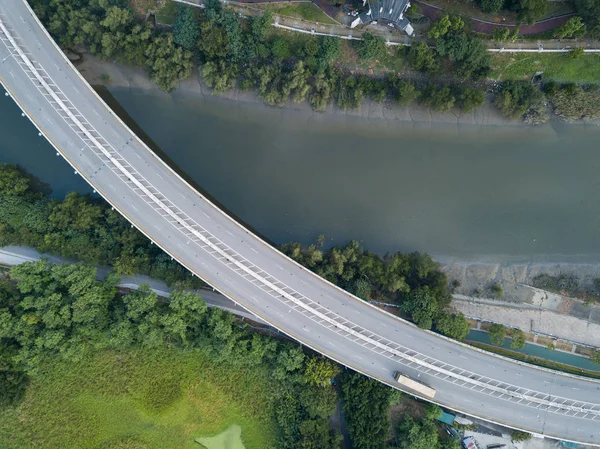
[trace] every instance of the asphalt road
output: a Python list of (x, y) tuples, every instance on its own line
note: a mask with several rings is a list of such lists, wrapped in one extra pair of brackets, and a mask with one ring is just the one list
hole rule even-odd
[(181, 263), (238, 304), (302, 343), (350, 367), (393, 386), (392, 372), (399, 370), (437, 389), (436, 402), (452, 409), (514, 427), (567, 440), (600, 444), (600, 382), (555, 373), (509, 361), (423, 331), (351, 296), (291, 261), (228, 217), (188, 185), (137, 139), (89, 87), (53, 43), (22, 0), (0, 2), (0, 80), (42, 133), (77, 171), (125, 217)]

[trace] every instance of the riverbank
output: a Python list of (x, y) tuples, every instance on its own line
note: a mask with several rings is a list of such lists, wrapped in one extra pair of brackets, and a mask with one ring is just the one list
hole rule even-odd
[[(294, 103), (290, 101), (282, 108), (267, 106), (255, 91), (243, 91), (237, 88), (220, 95), (212, 92), (201, 79), (196, 69), (193, 75), (181, 82), (175, 93), (181, 95), (195, 95), (205, 97), (209, 96), (236, 105), (245, 105), (265, 110), (274, 111), (278, 115), (286, 114), (314, 122), (331, 121), (338, 122), (378, 124), (385, 126), (400, 122), (418, 124), (460, 125), (527, 126), (523, 123), (505, 118), (494, 104), (492, 95), (487, 96), (485, 104), (469, 113), (463, 113), (455, 109), (448, 112), (438, 112), (426, 107), (415, 104), (408, 107), (402, 107), (394, 103), (387, 102), (379, 103), (367, 97), (358, 109), (343, 109), (330, 103), (324, 113), (314, 112), (308, 102)], [(91, 85), (103, 85), (110, 88), (132, 88), (160, 92), (159, 88), (151, 82), (145, 69), (137, 69), (112, 62), (104, 61), (88, 53), (82, 53), (82, 61), (74, 64)]]

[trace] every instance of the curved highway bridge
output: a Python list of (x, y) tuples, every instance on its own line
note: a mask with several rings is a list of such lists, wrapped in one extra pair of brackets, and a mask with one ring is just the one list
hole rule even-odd
[(191, 187), (148, 149), (102, 101), (69, 62), (47, 33), (24, 0), (0, 1), (0, 80), (11, 96), (62, 157), (128, 220), (179, 262), (234, 301), (300, 342), (345, 365), (394, 387), (393, 372), (398, 370), (437, 389), (436, 402), (452, 409), (534, 433), (583, 443), (600, 444), (600, 382), (562, 374), (510, 361), (424, 331), (360, 300), (327, 282), (287, 258), (226, 215)]

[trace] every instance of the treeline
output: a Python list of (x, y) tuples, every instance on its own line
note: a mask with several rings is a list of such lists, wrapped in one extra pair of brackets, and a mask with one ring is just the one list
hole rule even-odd
[(39, 190), (38, 182), (14, 165), (0, 164), (0, 246), (15, 245), (30, 246), (40, 251), (93, 264), (112, 266), (119, 275), (147, 274), (152, 277), (165, 280), (169, 285), (185, 288), (199, 287), (204, 285), (189, 272), (154, 245), (142, 234), (134, 228), (117, 212), (111, 209), (103, 199), (94, 199), (71, 192), (63, 200), (51, 199)]
[[(340, 39), (332, 37), (302, 37), (273, 32), (271, 12), (266, 11), (262, 17), (241, 18), (217, 0), (208, 0), (204, 11), (182, 5), (172, 31), (152, 29), (148, 24), (137, 19), (124, 0), (31, 0), (34, 10), (63, 48), (84, 45), (94, 55), (135, 67), (148, 67), (152, 81), (166, 91), (172, 90), (180, 80), (187, 78), (196, 63), (206, 84), (219, 94), (238, 86), (243, 89), (255, 89), (268, 105), (284, 106), (288, 101), (309, 102), (315, 111), (324, 111), (331, 103), (345, 109), (357, 109), (367, 97), (379, 102), (389, 99), (406, 106), (415, 101), (439, 111), (446, 111), (454, 107), (466, 112), (484, 104), (484, 90), (455, 85), (417, 84), (407, 80), (402, 81), (393, 73), (381, 78), (350, 73), (337, 67), (342, 60)], [(465, 33), (454, 34), (455, 29), (441, 40), (436, 54), (440, 56), (434, 65), (424, 62), (404, 47), (399, 47), (391, 57), (406, 59), (419, 71), (427, 63), (427, 72), (440, 71), (443, 64), (453, 67), (462, 78), (485, 76), (487, 60), (480, 51), (483, 47)], [(350, 49), (362, 60), (374, 63), (389, 56), (384, 39), (365, 32), (364, 39)]]
[(324, 238), (320, 236), (316, 244), (304, 247), (298, 243), (283, 244), (281, 250), (295, 260), (331, 282), (367, 301), (376, 300), (400, 305), (400, 310), (421, 328), (434, 329), (452, 338), (463, 340), (469, 331), (468, 323), (462, 314), (453, 314), (448, 309), (452, 296), (449, 291), (447, 277), (429, 255), (417, 252), (406, 254), (398, 252), (381, 257), (362, 248), (358, 242), (353, 241), (343, 247), (336, 246), (326, 250), (323, 249)]
[(52, 265), (44, 260), (12, 267), (9, 279), (0, 283), (0, 406), (15, 406), (23, 396), (27, 385), (27, 375), (39, 375), (46, 357), (61, 357), (69, 361), (80, 361), (89, 352), (109, 349), (123, 352), (130, 349), (167, 347), (183, 350), (202, 347), (218, 363), (249, 369), (253, 367), (266, 369), (271, 377), (269, 398), (272, 415), (279, 428), (279, 449), (309, 448), (332, 449), (339, 447), (340, 436), (330, 426), (328, 419), (336, 410), (337, 394), (328, 381), (339, 373), (339, 367), (328, 359), (303, 351), (300, 345), (249, 331), (232, 315), (215, 308), (209, 309), (199, 295), (175, 290), (166, 302), (147, 287), (126, 295), (119, 295), (114, 286), (117, 279), (114, 275), (102, 282), (95, 281), (95, 268), (81, 264)]
[(91, 53), (104, 59), (115, 60), (121, 63), (135, 67), (145, 67), (149, 70), (152, 81), (166, 91), (172, 90), (179, 81), (190, 76), (194, 65), (194, 54), (174, 42), (173, 33), (152, 30), (148, 24), (137, 19), (126, 0), (29, 0), (35, 12), (61, 47), (66, 48), (81, 46), (87, 47)]
[[(341, 40), (334, 37), (301, 37), (273, 32), (272, 17), (268, 10), (262, 17), (240, 19), (230, 10), (222, 8), (220, 1), (212, 0), (206, 3), (204, 13), (194, 16), (185, 7), (180, 10), (181, 23), (186, 22), (186, 26), (175, 26), (176, 39), (180, 30), (197, 28), (198, 32), (186, 32), (186, 36), (197, 36), (201, 75), (208, 86), (218, 93), (232, 89), (238, 84), (243, 89), (255, 88), (268, 105), (284, 106), (288, 101), (299, 102), (309, 101), (315, 111), (324, 111), (331, 103), (345, 109), (357, 109), (367, 97), (378, 102), (388, 99), (407, 106), (415, 101), (439, 111), (445, 111), (455, 107), (467, 112), (483, 104), (484, 90), (453, 85), (416, 84), (408, 80), (401, 80), (394, 72), (383, 78), (350, 73), (338, 68), (341, 57)], [(464, 78), (475, 75), (483, 78), (489, 69), (488, 58), (484, 46), (477, 40), (469, 41), (466, 49), (463, 42), (454, 42), (454, 33), (449, 34), (444, 46), (439, 45), (439, 58), (431, 62), (421, 60), (428, 57), (434, 58), (434, 54), (421, 56), (406, 47), (388, 51), (384, 38), (364, 32), (362, 41), (352, 44), (352, 49), (360, 60), (375, 63), (390, 57), (408, 60), (414, 68), (421, 69), (425, 63), (429, 72), (441, 71), (443, 55), (448, 57), (443, 61), (451, 66)]]

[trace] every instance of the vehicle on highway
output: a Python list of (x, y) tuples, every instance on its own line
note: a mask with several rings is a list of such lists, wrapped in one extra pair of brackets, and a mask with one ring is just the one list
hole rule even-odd
[(412, 379), (398, 371), (394, 371), (394, 378), (397, 382), (401, 384), (430, 398), (432, 398), (435, 396), (436, 390), (422, 383)]

